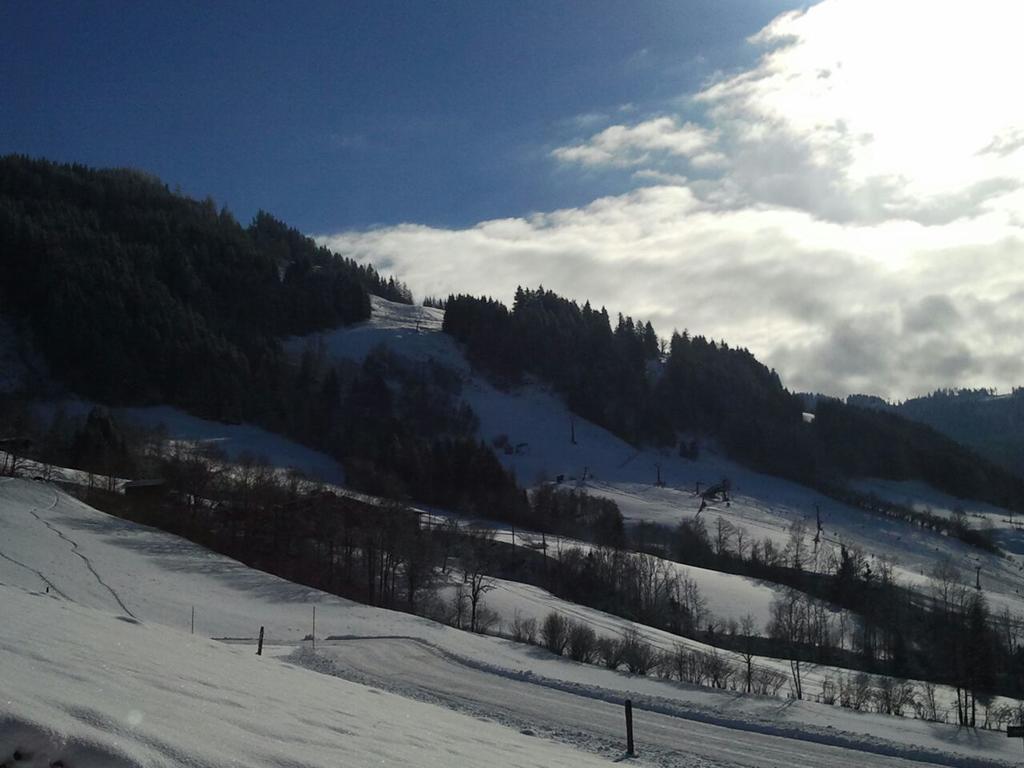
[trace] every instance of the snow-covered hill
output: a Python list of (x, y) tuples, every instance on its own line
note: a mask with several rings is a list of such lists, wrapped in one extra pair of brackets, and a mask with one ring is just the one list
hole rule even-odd
[[(375, 706), (366, 689), (329, 688), (298, 671), (293, 683), (282, 678), (290, 668), (251, 659), (257, 627), (266, 626), (270, 657), (287, 657), (320, 670), (357, 678), (367, 673), (363, 662), (345, 662), (346, 639), (324, 644), (327, 635), (366, 643), (376, 638), (406, 638), (380, 647), (387, 658), (379, 683), (408, 694), (456, 705), (448, 691), (403, 687), (400, 671), (409, 665), (408, 641), (454, 664), (481, 690), (524, 679), (543, 689), (543, 710), (496, 711), (482, 694), (459, 708), (612, 756), (615, 741), (605, 727), (586, 728), (565, 716), (580, 698), (614, 703), (629, 695), (637, 702), (639, 723), (650, 715), (652, 732), (663, 717), (686, 722), (687, 740), (699, 736), (702, 724), (739, 731), (737, 751), (718, 765), (756, 765), (769, 741), (797, 739), (791, 754), (806, 756), (807, 764), (886, 765), (889, 755), (953, 765), (987, 765), (990, 757), (1011, 754), (999, 734), (972, 734), (967, 740), (952, 727), (847, 712), (823, 705), (744, 697), (575, 664), (539, 649), (496, 638), (467, 634), (417, 617), (359, 605), (277, 579), (169, 535), (105, 515), (44, 484), (21, 480), (0, 481), (0, 637), (0, 662), (5, 684), (0, 701), (0, 739), (4, 748), (15, 739), (76, 747), (79, 764), (172, 765), (187, 753), (196, 765), (223, 765), (225, 754), (239, 754), (245, 764), (283, 764), (282, 754), (304, 755), (290, 764), (327, 765), (338, 746), (337, 731), (321, 732), (327, 722), (340, 725), (346, 712), (362, 728), (395, 733), (376, 746), (354, 739), (358, 766), (373, 747), (386, 765), (407, 760), (406, 744), (419, 742), (427, 752), (439, 744), (408, 723), (418, 718), (448, 722), (442, 714), (409, 715), (398, 705)], [(513, 733), (506, 739), (486, 736), (494, 745), (511, 744), (507, 758), (492, 758), (497, 766), (561, 760), (557, 751), (532, 759)], [(455, 753), (466, 755), (480, 729), (453, 721), (441, 741), (452, 740)], [(668, 739), (654, 752), (660, 760), (688, 764), (685, 742)], [(315, 605), (319, 655), (293, 652), (311, 628)], [(197, 637), (239, 637), (236, 648), (220, 648)], [(226, 722), (226, 737), (206, 743), (214, 722)], [(534, 595), (547, 608), (561, 608), (550, 596)], [(466, 744), (453, 735), (461, 729), (473, 735)], [(194, 605), (196, 636), (188, 634)], [(278, 713), (291, 706), (295, 713), (286, 718)], [(266, 675), (253, 662), (273, 668)]]
[[(972, 548), (958, 540), (864, 512), (792, 482), (752, 471), (718, 454), (713, 445), (703, 445), (699, 459), (690, 462), (669, 451), (638, 450), (603, 429), (571, 414), (559, 397), (539, 385), (527, 385), (513, 392), (501, 391), (473, 372), (452, 338), (440, 331), (444, 313), (435, 309), (397, 304), (373, 297), (373, 317), (364, 323), (317, 336), (291, 340), (293, 351), (322, 340), (330, 356), (360, 360), (378, 343), (413, 360), (433, 359), (463, 374), (463, 396), (479, 416), (481, 439), (506, 438), (512, 452), (497, 451), (501, 459), (527, 488), (563, 475), (568, 482), (616, 501), (628, 522), (648, 521), (673, 526), (698, 514), (701, 502), (692, 491), (728, 477), (732, 487), (730, 504), (713, 504), (702, 513), (710, 530), (720, 516), (759, 539), (767, 537), (784, 547), (793, 521), (805, 520), (813, 529), (816, 509), (820, 509), (825, 532), (821, 558), (841, 545), (861, 547), (871, 558), (889, 560), (897, 578), (906, 584), (923, 586), (936, 562), (947, 557), (960, 569), (964, 582), (973, 583), (978, 565), (982, 569), (982, 582), (993, 608), (1024, 614), (1024, 532), (1005, 522), (1004, 510), (952, 499), (919, 484), (914, 490), (919, 504), (940, 497), (949, 509), (958, 504), (993, 521), (1001, 546), (1011, 555), (1006, 558)], [(867, 487), (900, 502), (908, 490), (869, 482)], [(664, 487), (654, 485), (660, 473)]]
[[(0, 616), (19, 615), (18, 622), (0, 621), (0, 760), (12, 739), (35, 744), (36, 755), (65, 743), (78, 765), (180, 764), (187, 755), (194, 765), (230, 765), (230, 754), (246, 764), (328, 764), (351, 732), (396, 731), (375, 745), (358, 737), (350, 741), (355, 764), (405, 764), (415, 743), (432, 755), (451, 740), (455, 762), (472, 755), (500, 766), (574, 762), (577, 753), (516, 732), (520, 729), (614, 758), (620, 756), (616, 712), (622, 697), (634, 698), (640, 727), (649, 729), (647, 758), (665, 764), (748, 765), (898, 765), (920, 760), (947, 765), (980, 766), (1016, 759), (1015, 744), (995, 734), (840, 710), (835, 707), (705, 690), (569, 662), (534, 647), (461, 632), (418, 617), (358, 605), (254, 570), (169, 535), (107, 516), (40, 482), (0, 480)], [(480, 418), (480, 438), (512, 447), (501, 459), (527, 487), (563, 475), (566, 483), (615, 500), (629, 522), (650, 521), (674, 525), (699, 513), (693, 486), (730, 478), (733, 501), (702, 510), (710, 529), (719, 517), (784, 545), (793, 520), (811, 520), (820, 506), (825, 527), (824, 549), (846, 543), (891, 561), (898, 579), (918, 585), (940, 557), (952, 557), (969, 579), (979, 564), (989, 603), (1024, 613), (1024, 580), (1018, 560), (979, 553), (960, 542), (844, 506), (798, 485), (746, 470), (704, 446), (698, 461), (634, 447), (568, 412), (559, 398), (536, 383), (508, 393), (473, 374), (454, 341), (440, 331), (442, 312), (373, 299), (374, 317), (365, 324), (324, 335), (323, 344), (332, 356), (360, 359), (380, 343), (414, 360), (436, 359), (461, 373), (464, 396)], [(235, 458), (243, 452), (264, 455), (277, 467), (295, 467), (339, 484), (345, 475), (331, 459), (253, 427), (205, 422), (166, 408), (126, 409), (118, 414), (151, 425), (162, 421), (173, 439), (218, 441)], [(515, 614), (539, 618), (554, 610), (608, 635), (622, 632), (631, 623), (557, 599), (542, 589), (496, 579), (485, 599), (508, 623)], [(674, 565), (698, 583), (712, 613), (724, 620), (752, 614), (763, 628), (777, 588), (756, 580)], [(481, 735), (500, 757), (459, 736), (478, 730), (449, 713), (378, 704), (381, 694), (263, 659), (254, 662), (252, 645), (260, 625), (266, 628), (269, 656), (459, 709), (512, 727)], [(950, 513), (959, 503), (923, 487), (866, 482), (864, 491)], [(230, 724), (220, 746), (194, 745), (180, 737), (198, 715)], [(1024, 540), (999, 509), (966, 505), (967, 514), (991, 519), (1008, 551), (1024, 551)], [(70, 692), (31, 705), (33, 678), (51, 691), (63, 685)], [(641, 636), (667, 650), (680, 638), (640, 625)], [(175, 714), (154, 722), (149, 710), (129, 705), (115, 690)], [(804, 684), (813, 693), (834, 669), (806, 667)], [(312, 710), (280, 716), (308, 688)], [(298, 647), (312, 630), (315, 605), (318, 653)], [(59, 630), (67, 625), (81, 625), (82, 648), (75, 650), (75, 636)], [(441, 723), (431, 736), (413, 722), (424, 719)], [(234, 638), (232, 648), (195, 639), (199, 637)], [(511, 541), (511, 530), (486, 521), (473, 521), (495, 527), (499, 538)], [(536, 546), (529, 532), (517, 531), (517, 545)], [(259, 692), (281, 690), (263, 711)], [(787, 663), (762, 658), (755, 663), (785, 671)], [(305, 337), (289, 343), (294, 352), (318, 340)], [(329, 702), (336, 697), (349, 703), (336, 715)], [(103, 691), (85, 704), (86, 689)], [(554, 548), (580, 543), (553, 539)], [(46, 643), (25, 642), (45, 633)], [(183, 702), (200, 701), (192, 712)]]
[[(862, 548), (870, 557), (889, 560), (898, 579), (910, 585), (924, 585), (937, 560), (949, 558), (960, 568), (964, 581), (973, 582), (980, 565), (983, 585), (994, 609), (1024, 613), (1024, 534), (1000, 508), (953, 499), (921, 484), (896, 484), (865, 480), (860, 487), (890, 500), (941, 511), (963, 506), (976, 526), (989, 521), (995, 528), (1000, 545), (1011, 555), (1005, 558), (969, 547), (958, 540), (865, 513), (792, 482), (754, 472), (718, 454), (713, 445), (703, 445), (699, 460), (684, 460), (670, 451), (638, 450), (603, 429), (572, 415), (558, 396), (536, 384), (508, 392), (497, 389), (471, 369), (453, 339), (441, 331), (442, 310), (398, 304), (373, 296), (371, 320), (323, 334), (291, 339), (287, 347), (294, 353), (320, 342), (331, 357), (360, 360), (378, 345), (415, 361), (436, 360), (461, 374), (464, 397), (479, 417), (481, 440), (506, 439), (511, 451), (497, 450), (499, 457), (526, 487), (562, 476), (573, 485), (616, 501), (628, 522), (647, 521), (671, 525), (696, 516), (701, 503), (692, 490), (729, 477), (733, 489), (730, 505), (713, 504), (701, 514), (711, 530), (719, 517), (747, 530), (748, 536), (785, 545), (793, 521), (803, 520), (813, 527), (816, 509), (820, 509), (825, 530), (822, 559), (842, 543)], [(298, 469), (333, 484), (344, 483), (344, 470), (331, 458), (250, 425), (225, 425), (196, 418), (169, 407), (118, 409), (118, 417), (150, 426), (165, 424), (172, 439), (215, 442), (234, 459), (244, 453), (265, 457), (273, 466)], [(64, 402), (68, 411), (85, 413), (89, 404)], [(744, 612), (713, 610), (723, 618), (741, 618)], [(660, 471), (664, 487), (654, 485)]]

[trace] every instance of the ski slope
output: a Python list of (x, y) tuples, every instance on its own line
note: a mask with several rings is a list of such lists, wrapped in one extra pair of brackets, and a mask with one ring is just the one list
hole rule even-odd
[[(328, 354), (337, 358), (360, 359), (380, 343), (392, 351), (418, 361), (433, 359), (463, 374), (463, 396), (480, 418), (479, 438), (489, 442), (503, 436), (514, 448), (511, 453), (498, 452), (499, 458), (527, 488), (562, 476), (572, 485), (616, 501), (628, 522), (652, 522), (672, 526), (697, 516), (701, 500), (692, 493), (697, 483), (703, 488), (724, 478), (731, 480), (731, 504), (712, 504), (701, 513), (710, 532), (720, 517), (746, 529), (750, 538), (771, 540), (781, 548), (788, 542), (791, 524), (804, 520), (813, 536), (816, 509), (820, 509), (825, 533), (818, 553), (820, 565), (843, 544), (860, 548), (873, 560), (876, 572), (885, 559), (900, 582), (925, 589), (929, 574), (939, 560), (949, 558), (959, 569), (965, 583), (975, 583), (976, 568), (981, 566), (983, 587), (993, 608), (1024, 615), (1024, 533), (1006, 521), (1003, 510), (953, 499), (924, 486), (894, 488), (870, 479), (863, 487), (899, 502), (911, 490), (916, 503), (951, 509), (964, 503), (970, 514), (991, 518), (1008, 557), (987, 553), (936, 533), (919, 530), (899, 521), (878, 517), (840, 503), (796, 483), (748, 470), (716, 452), (714, 445), (702, 445), (698, 461), (679, 458), (674, 451), (638, 450), (605, 430), (570, 413), (559, 397), (535, 383), (506, 393), (472, 372), (452, 338), (441, 332), (442, 311), (398, 304), (374, 297), (372, 319), (360, 325), (292, 341), (293, 350), (322, 338)], [(664, 487), (654, 485), (660, 471)]]
[(360, 362), (379, 346), (419, 363), (432, 359), (466, 375), (470, 375), (471, 369), (453, 340), (442, 332), (443, 310), (421, 306), (400, 304), (371, 295), (371, 318), (365, 322), (329, 331), (290, 338), (285, 345), (289, 352), (296, 355), (308, 348), (316, 349), (322, 344), (328, 356)]

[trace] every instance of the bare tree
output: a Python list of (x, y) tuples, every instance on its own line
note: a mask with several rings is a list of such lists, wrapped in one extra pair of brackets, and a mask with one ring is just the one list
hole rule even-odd
[(747, 550), (749, 547), (749, 534), (745, 527), (741, 526), (735, 526), (735, 530), (736, 554), (741, 560), (746, 558)]
[(940, 720), (939, 716), (936, 684), (931, 682), (922, 682), (920, 694), (915, 703), (916, 716), (920, 719), (932, 722), (937, 722)]
[(797, 570), (802, 570), (807, 562), (806, 522), (802, 519), (794, 521), (789, 528), (789, 540), (786, 547), (786, 551), (791, 567)]
[(474, 632), (481, 631), (479, 617), (484, 595), (495, 588), (494, 580), (486, 573), (492, 556), (491, 551), (494, 544), (495, 532), (489, 529), (475, 529), (466, 536), (464, 550), (461, 558), (470, 607), (470, 630)]
[(747, 693), (751, 693), (753, 689), (753, 685), (754, 669), (753, 665), (754, 653), (754, 638), (756, 634), (756, 623), (752, 615), (749, 612), (742, 620), (740, 629), (743, 640), (742, 648), (740, 654), (745, 666), (744, 675), (745, 688)]
[(914, 705), (916, 699), (914, 685), (908, 681), (881, 675), (877, 680), (874, 695), (878, 711), (884, 714), (902, 716), (906, 708)]
[(803, 698), (801, 654), (803, 645), (807, 642), (808, 628), (808, 614), (806, 602), (803, 595), (798, 590), (788, 589), (776, 597), (771, 604), (771, 619), (768, 626), (768, 632), (770, 637), (788, 646), (787, 651), (790, 657), (791, 683), (794, 697), (798, 699)]
[(596, 647), (596, 651), (597, 657), (602, 665), (609, 669), (615, 670), (619, 668), (623, 662), (623, 646), (620, 638), (609, 637), (605, 636), (598, 639)]
[(762, 695), (773, 696), (777, 696), (782, 688), (786, 683), (787, 678), (782, 672), (766, 667), (759, 667), (754, 669), (753, 678), (753, 693)]
[(719, 514), (715, 524), (715, 535), (714, 542), (715, 554), (720, 557), (728, 553), (729, 547), (729, 541), (733, 536), (735, 532), (735, 526), (727, 519)]
[(735, 668), (726, 656), (720, 652), (717, 648), (713, 648), (710, 653), (704, 654), (705, 660), (705, 667), (708, 679), (710, 680), (712, 687), (720, 689), (725, 689), (735, 672)]

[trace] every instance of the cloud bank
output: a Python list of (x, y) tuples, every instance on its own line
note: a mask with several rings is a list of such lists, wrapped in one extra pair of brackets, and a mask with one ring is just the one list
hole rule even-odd
[(943, 386), (1008, 386), (1024, 384), (1024, 105), (1014, 94), (1021, 62), (1016, 37), (1024, 11), (1005, 2), (944, 3), (826, 0), (806, 11), (782, 15), (750, 40), (764, 51), (754, 68), (715, 79), (696, 94), (684, 94), (663, 112), (608, 126), (551, 151), (551, 161), (567, 172), (631, 171), (635, 189), (579, 207), (483, 222), (459, 231), (409, 224), (321, 237), (331, 248), (400, 275), (419, 295), (467, 292), (509, 298), (517, 285), (539, 285), (653, 322), (661, 334), (684, 328), (748, 348), (779, 371), (788, 387), (838, 394), (866, 391), (901, 398)]

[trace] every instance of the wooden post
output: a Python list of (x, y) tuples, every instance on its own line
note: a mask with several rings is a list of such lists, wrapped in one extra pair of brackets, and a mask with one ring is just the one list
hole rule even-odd
[(195, 610), (194, 606), (192, 606), (191, 611), (191, 634), (194, 634), (194, 628)]
[(264, 628), (262, 625), (260, 628), (258, 642), (257, 655), (262, 655), (263, 644), (264, 640)]
[(631, 757), (635, 756), (633, 731), (632, 704), (630, 699), (625, 699), (625, 706), (626, 731), (627, 737), (627, 756)]
[(313, 616), (312, 625), (313, 629), (312, 634), (312, 648), (315, 652), (315, 645), (316, 623), (316, 607), (314, 604), (313, 609)]

